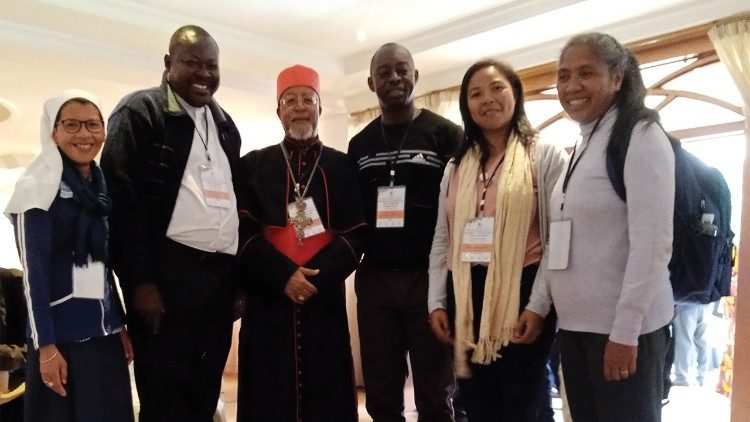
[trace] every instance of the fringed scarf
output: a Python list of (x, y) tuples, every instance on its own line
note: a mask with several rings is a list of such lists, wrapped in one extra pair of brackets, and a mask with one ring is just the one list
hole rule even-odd
[(76, 227), (76, 234), (73, 255), (74, 265), (78, 267), (87, 267), (90, 255), (92, 261), (107, 263), (107, 246), (108, 230), (105, 219), (110, 213), (113, 205), (107, 194), (105, 181), (101, 170), (95, 163), (91, 162), (91, 184), (83, 178), (75, 164), (60, 151), (63, 161), (62, 181), (70, 187), (76, 199), (80, 202), (81, 206)]
[(473, 350), (471, 359), (474, 363), (486, 365), (501, 357), (499, 350), (508, 344), (511, 338), (514, 325), (518, 317), (520, 297), (520, 282), (526, 250), (527, 237), (532, 219), (533, 197), (532, 161), (519, 137), (512, 133), (506, 148), (504, 163), (498, 180), (492, 254), (486, 277), (479, 337), (475, 340), (473, 332), (473, 313), (470, 263), (460, 261), (460, 246), (465, 224), (476, 217), (477, 192), (476, 181), (480, 166), (481, 152), (476, 146), (463, 157), (457, 169), (458, 174), (455, 215), (452, 231), (455, 246), (451, 257), (453, 282), (456, 302), (454, 357), (457, 378), (467, 378), (471, 376), (466, 356), (468, 351)]

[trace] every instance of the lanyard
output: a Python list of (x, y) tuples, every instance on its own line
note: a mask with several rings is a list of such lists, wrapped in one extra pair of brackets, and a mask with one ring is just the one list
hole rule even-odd
[(566, 191), (571, 177), (576, 168), (587, 149), (588, 149), (590, 141), (597, 129), (603, 117), (602, 115), (597, 121), (588, 137), (585, 145), (578, 157), (574, 160), (576, 151), (578, 144), (575, 145), (567, 168), (563, 182), (562, 193), (562, 200), (560, 210), (563, 211), (564, 207)]
[(195, 130), (199, 136), (199, 137), (206, 152), (207, 159), (210, 164), (211, 158), (208, 149), (209, 136), (208, 117), (208, 113), (207, 108), (208, 107), (204, 106), (204, 120), (206, 137), (204, 138), (197, 126), (195, 120), (191, 118), (193, 121)]
[(481, 196), (479, 214), (481, 217), (483, 214), (485, 203), (486, 193), (490, 184), (491, 184), (493, 178), (504, 160), (505, 156), (503, 155), (498, 162), (489, 178), (486, 177), (486, 172), (483, 165), (482, 170), (482, 178), (483, 188)]
[[(407, 138), (408, 132), (415, 118), (412, 118), (407, 126), (403, 136), (400, 142), (396, 155), (389, 159), (389, 183), (390, 187), (394, 187), (395, 175), (396, 173), (395, 168), (397, 160), (401, 153), (404, 144)], [(381, 131), (383, 138), (384, 143), (386, 150), (390, 152), (389, 146), (383, 123), (381, 117), (380, 123)]]

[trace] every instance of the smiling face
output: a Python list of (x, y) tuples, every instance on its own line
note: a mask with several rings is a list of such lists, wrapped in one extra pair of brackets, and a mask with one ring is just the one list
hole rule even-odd
[(376, 93), (382, 107), (387, 108), (398, 108), (407, 106), (414, 101), (413, 90), (418, 78), (418, 72), (415, 68), (411, 55), (405, 48), (398, 46), (381, 48), (374, 56), (371, 63), (370, 74), (368, 78), (368, 85), (372, 91)]
[(590, 46), (574, 44), (567, 47), (561, 55), (558, 67), (557, 80), (557, 89), (560, 102), (563, 108), (573, 120), (581, 124), (590, 123), (602, 117), (614, 103), (615, 97), (621, 86), (623, 76), (619, 73), (612, 73), (606, 64), (600, 60)]
[(467, 97), (468, 108), (472, 119), (485, 135), (493, 133), (500, 133), (504, 134), (510, 132), (510, 124), (515, 109), (516, 103), (511, 85), (507, 78), (494, 66), (490, 66), (477, 70), (468, 82)]
[(294, 86), (285, 90), (281, 95), (277, 112), (285, 132), (286, 136), (296, 140), (305, 140), (310, 139), (317, 135), (317, 125), (321, 110), (320, 102), (318, 98), (318, 94), (312, 88), (305, 86)]
[(195, 107), (202, 107), (210, 102), (220, 83), (219, 60), (219, 48), (211, 37), (205, 36), (192, 40), (187, 39), (175, 44), (170, 53), (164, 59), (169, 84), (174, 91), (189, 104)]
[[(63, 154), (76, 164), (84, 173), (100, 150), (105, 138), (105, 133), (100, 112), (96, 106), (90, 103), (82, 103), (74, 100), (64, 105), (60, 110), (52, 135), (53, 140)], [(64, 126), (75, 126), (70, 122), (74, 120), (88, 122), (80, 125), (80, 129), (74, 133), (70, 133)], [(88, 128), (99, 126), (94, 123), (99, 123), (103, 126), (100, 131), (93, 133)]]

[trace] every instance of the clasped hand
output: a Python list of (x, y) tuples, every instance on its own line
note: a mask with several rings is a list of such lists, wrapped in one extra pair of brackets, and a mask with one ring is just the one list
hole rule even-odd
[(319, 269), (311, 269), (303, 267), (299, 267), (292, 275), (287, 282), (284, 289), (284, 292), (291, 301), (298, 304), (302, 304), (312, 296), (318, 293), (318, 289), (311, 283), (307, 279), (308, 276), (313, 276), (319, 274)]

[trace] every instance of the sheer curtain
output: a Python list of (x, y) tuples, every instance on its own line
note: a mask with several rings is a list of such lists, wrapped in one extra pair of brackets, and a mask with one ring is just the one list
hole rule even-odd
[(736, 323), (735, 328), (734, 350), (741, 353), (734, 353), (732, 397), (732, 420), (744, 420), (750, 412), (750, 363), (746, 352), (750, 350), (750, 285), (744, 286), (745, 281), (750, 275), (750, 208), (750, 166), (747, 160), (747, 149), (750, 144), (750, 13), (715, 23), (708, 34), (721, 61), (729, 72), (742, 96), (744, 104), (746, 148), (742, 195), (743, 193), (739, 257), (740, 262), (738, 279), (743, 286), (738, 288)]
[(721, 61), (728, 70), (743, 98), (745, 108), (746, 128), (748, 120), (750, 107), (750, 13), (740, 18), (726, 22), (720, 22), (716, 24), (709, 30), (708, 34)]
[(419, 108), (425, 108), (452, 121), (457, 124), (461, 125), (461, 120), (458, 102), (459, 92), (458, 87), (445, 90), (432, 92), (416, 98), (415, 105)]

